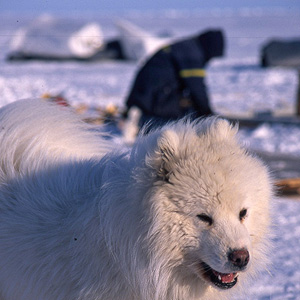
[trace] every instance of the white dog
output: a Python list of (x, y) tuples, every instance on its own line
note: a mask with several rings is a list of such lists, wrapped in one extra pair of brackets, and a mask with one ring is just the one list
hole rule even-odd
[(269, 228), (269, 200), (272, 194), (272, 186), (266, 169), (260, 161), (248, 154), (239, 144), (236, 137), (237, 130), (226, 121), (212, 118), (197, 122), (182, 121), (162, 128), (138, 139), (132, 149), (117, 146), (87, 125), (80, 121), (76, 115), (64, 108), (54, 106), (40, 100), (27, 100), (10, 104), (0, 110), (0, 300), (169, 300), (226, 299), (232, 292), (236, 293), (243, 281), (265, 265), (269, 245), (267, 236)]

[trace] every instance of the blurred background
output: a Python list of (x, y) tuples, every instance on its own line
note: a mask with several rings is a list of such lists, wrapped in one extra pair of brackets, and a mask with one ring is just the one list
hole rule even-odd
[[(32, 0), (21, 2), (16, 0), (8, 1), (1, 0), (0, 5), (0, 77), (1, 105), (21, 98), (38, 97), (45, 93), (55, 94), (63, 93), (73, 105), (83, 102), (91, 104), (102, 104), (113, 102), (122, 105), (127, 94), (136, 71), (139, 66), (138, 61), (102, 60), (88, 64), (71, 62), (19, 61), (11, 63), (6, 60), (7, 56), (15, 50), (17, 43), (21, 49), (26, 46), (26, 37), (31, 51), (38, 50), (45, 42), (44, 53), (58, 47), (58, 42), (66, 42), (72, 33), (75, 33), (88, 24), (97, 24), (101, 31), (101, 38), (103, 42), (119, 38), (122, 33), (116, 24), (120, 21), (126, 20), (153, 36), (159, 37), (182, 38), (198, 33), (208, 28), (221, 28), (224, 32), (226, 40), (225, 56), (210, 62), (207, 79), (212, 105), (219, 114), (232, 114), (240, 116), (272, 110), (276, 114), (294, 114), (296, 106), (297, 73), (293, 68), (283, 69), (260, 69), (260, 55), (261, 47), (272, 39), (292, 39), (300, 36), (300, 2), (292, 0), (261, 1), (255, 0), (241, 2), (232, 0), (218, 1), (195, 1), (154, 1), (92, 1), (37, 1)], [(50, 25), (59, 24), (58, 29), (47, 32), (47, 21)], [(93, 38), (98, 32), (86, 30), (83, 35)], [(54, 41), (53, 35), (58, 41)]]

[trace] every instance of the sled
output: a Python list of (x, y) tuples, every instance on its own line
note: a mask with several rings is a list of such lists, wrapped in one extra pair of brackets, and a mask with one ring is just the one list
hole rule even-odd
[(266, 164), (270, 170), (272, 177), (275, 178), (275, 185), (277, 188), (277, 194), (280, 195), (290, 196), (295, 195), (300, 195), (300, 158), (293, 156), (285, 154), (275, 153), (270, 153), (263, 151), (254, 151), (248, 150), (253, 153), (262, 159)]
[(300, 117), (294, 116), (289, 116), (279, 117), (273, 116), (270, 114), (263, 115), (262, 113), (262, 115), (258, 115), (251, 118), (243, 118), (235, 117), (221, 116), (224, 118), (234, 123), (238, 123), (240, 127), (245, 127), (254, 128), (264, 123), (275, 125), (273, 124), (286, 125), (293, 125), (300, 126)]
[(277, 186), (279, 195), (300, 195), (300, 178), (288, 178), (286, 179), (279, 180), (274, 184)]

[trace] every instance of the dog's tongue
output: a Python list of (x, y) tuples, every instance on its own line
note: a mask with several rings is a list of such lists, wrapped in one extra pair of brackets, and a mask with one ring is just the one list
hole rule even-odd
[(223, 283), (229, 283), (233, 281), (234, 279), (234, 274), (232, 273), (228, 273), (230, 274), (221, 274), (221, 279)]
[(234, 279), (235, 273), (233, 273), (225, 274), (214, 271), (213, 271), (216, 276), (223, 282), (221, 283), (231, 283)]

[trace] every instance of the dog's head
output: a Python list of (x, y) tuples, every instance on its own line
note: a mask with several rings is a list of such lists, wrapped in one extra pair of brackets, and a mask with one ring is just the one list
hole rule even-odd
[(264, 165), (256, 158), (247, 153), (240, 145), (236, 136), (237, 128), (230, 125), (227, 121), (214, 118), (210, 118), (199, 122), (182, 122), (165, 127), (161, 131), (150, 134), (147, 147), (148, 151), (145, 160), (145, 179), (152, 184), (151, 193), (147, 193), (147, 199), (150, 209), (151, 229), (149, 233), (149, 251), (155, 255), (155, 262), (177, 271), (177, 278), (189, 278), (194, 282), (200, 281), (205, 284), (220, 289), (229, 289), (237, 285), (246, 274), (253, 274), (259, 265), (265, 265), (268, 243), (267, 235), (269, 228), (269, 200), (272, 194), (272, 185), (267, 171)]

